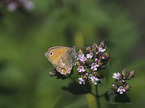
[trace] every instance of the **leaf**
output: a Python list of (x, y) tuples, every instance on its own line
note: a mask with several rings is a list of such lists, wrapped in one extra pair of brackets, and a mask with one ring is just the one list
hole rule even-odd
[(127, 93), (122, 93), (124, 94), (117, 94), (115, 98), (115, 102), (118, 103), (130, 103), (130, 98), (125, 94)]
[(110, 104), (114, 104), (114, 100), (116, 95), (112, 89), (109, 89), (105, 94), (105, 98)]
[(71, 92), (73, 94), (82, 94), (91, 93), (91, 86), (89, 82), (85, 82), (87, 83), (84, 85), (82, 85), (76, 82), (71, 82), (71, 84), (70, 82), (68, 87), (64, 87), (61, 89)]
[(130, 99), (129, 98), (126, 94), (127, 93), (120, 94), (116, 93), (111, 89), (109, 89), (105, 94), (105, 98), (108, 102), (108, 103), (112, 104), (125, 103), (130, 103)]

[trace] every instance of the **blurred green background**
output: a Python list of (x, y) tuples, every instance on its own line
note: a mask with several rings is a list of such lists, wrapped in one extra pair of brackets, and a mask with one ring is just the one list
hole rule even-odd
[(131, 100), (131, 104), (114, 104), (112, 105), (107, 102), (104, 97), (101, 97), (101, 106), (108, 108), (135, 108), (137, 107), (144, 108), (145, 104), (145, 48), (145, 39), (144, 35), (145, 27), (145, 16), (144, 12), (145, 8), (145, 0), (71, 0), (33, 0), (35, 8), (31, 11), (22, 9), (18, 9), (12, 12), (8, 11), (6, 5), (0, 5), (0, 108), (89, 108), (88, 101), (91, 97), (84, 95), (74, 95), (66, 91), (62, 90), (62, 86), (67, 86), (70, 81), (69, 79), (63, 80), (58, 79), (49, 76), (49, 72), (52, 70), (51, 65), (45, 57), (44, 54), (50, 46), (66, 46), (71, 47), (75, 45), (80, 45), (91, 46), (95, 42), (99, 43), (104, 39), (107, 46), (107, 52), (109, 52), (111, 56), (109, 61), (108, 68), (103, 71), (106, 77), (106, 82), (105, 86), (100, 86), (99, 91), (100, 94), (104, 92), (108, 88), (110, 88), (113, 81), (112, 77), (112, 73), (120, 71), (125, 68), (129, 71), (134, 69), (136, 73), (134, 78), (128, 82), (131, 86), (130, 92), (127, 92)]

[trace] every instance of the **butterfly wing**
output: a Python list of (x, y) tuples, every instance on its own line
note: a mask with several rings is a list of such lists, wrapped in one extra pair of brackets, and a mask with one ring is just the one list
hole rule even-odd
[(48, 59), (53, 65), (57, 65), (60, 59), (64, 53), (66, 53), (69, 48), (69, 47), (56, 46), (54, 47), (49, 48), (47, 52), (46, 51), (45, 55)]
[(75, 58), (73, 51), (74, 51), (73, 48), (66, 47), (60, 46), (56, 46), (54, 47), (49, 48), (47, 52), (46, 51), (45, 55), (52, 64), (55, 65), (56, 70), (62, 74), (66, 75), (67, 73), (70, 74), (71, 70), (75, 63), (74, 57)]
[(60, 59), (56, 68), (57, 70), (58, 71), (62, 74), (67, 75), (65, 74), (70, 74), (73, 66), (75, 65), (75, 57), (73, 48), (69, 49), (65, 54), (64, 53)]

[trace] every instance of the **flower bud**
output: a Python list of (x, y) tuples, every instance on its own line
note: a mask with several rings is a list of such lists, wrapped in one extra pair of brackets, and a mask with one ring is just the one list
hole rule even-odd
[(134, 77), (135, 73), (133, 69), (132, 71), (128, 72), (130, 73), (129, 78), (130, 78)]
[(125, 87), (125, 89), (126, 91), (130, 89), (130, 85), (128, 83)]

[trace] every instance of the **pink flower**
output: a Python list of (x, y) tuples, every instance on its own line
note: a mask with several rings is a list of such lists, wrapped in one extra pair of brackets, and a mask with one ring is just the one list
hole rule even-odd
[(91, 51), (90, 54), (87, 54), (87, 58), (92, 58), (93, 57), (93, 53)]
[(113, 73), (114, 76), (112, 76), (113, 78), (119, 80), (120, 76), (120, 75), (119, 71), (118, 73)]
[(121, 94), (123, 94), (124, 91), (125, 93), (125, 88), (124, 90), (123, 86), (120, 86), (117, 91), (118, 92)]
[(24, 5), (25, 9), (30, 10), (31, 10), (35, 7), (34, 6), (33, 2), (29, 1), (25, 2)]
[(78, 78), (79, 80), (79, 84), (85, 84), (85, 80), (81, 77), (82, 78)]
[(94, 83), (94, 85), (97, 85), (97, 82), (100, 80), (94, 76), (91, 74), (90, 74), (88, 78), (91, 79), (92, 83)]
[(105, 52), (106, 49), (103, 49), (103, 48), (99, 46), (98, 48), (98, 52)]
[(85, 71), (84, 66), (78, 66), (78, 70), (77, 68), (78, 72), (85, 72), (86, 70)]
[(18, 6), (16, 2), (12, 2), (8, 4), (8, 10), (12, 12), (16, 10)]
[(87, 58), (83, 55), (85, 54), (79, 54), (77, 60), (79, 60), (83, 62), (87, 60)]
[(98, 63), (93, 63), (91, 65), (91, 69), (94, 71), (98, 69), (96, 68), (100, 66), (96, 64)]

